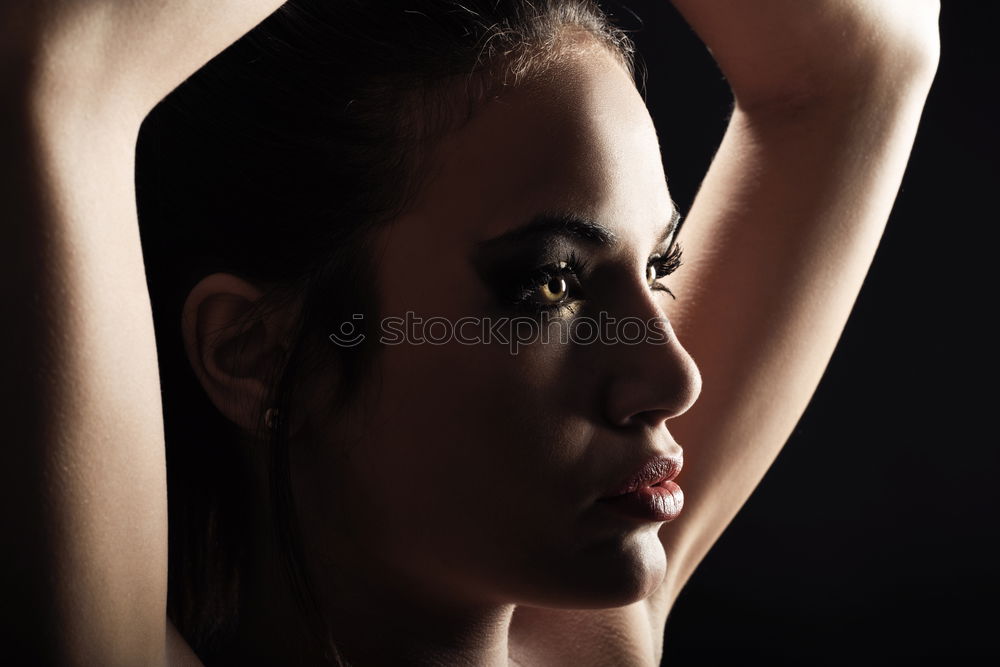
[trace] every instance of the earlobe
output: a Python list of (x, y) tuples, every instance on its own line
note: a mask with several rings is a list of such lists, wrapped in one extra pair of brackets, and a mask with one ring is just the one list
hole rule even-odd
[(189, 362), (211, 401), (229, 420), (250, 432), (257, 428), (263, 403), (266, 399), (272, 370), (283, 353), (283, 330), (280, 317), (249, 317), (264, 293), (252, 284), (232, 274), (216, 273), (204, 277), (189, 293), (182, 310), (182, 333)]

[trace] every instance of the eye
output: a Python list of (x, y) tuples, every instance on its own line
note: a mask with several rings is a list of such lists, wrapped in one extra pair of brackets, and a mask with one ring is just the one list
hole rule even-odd
[(542, 301), (546, 304), (554, 304), (563, 300), (568, 295), (568, 286), (566, 280), (560, 275), (549, 280), (539, 291)]
[(559, 261), (534, 271), (520, 284), (512, 304), (518, 309), (538, 313), (545, 311), (555, 311), (568, 306), (580, 300), (583, 294), (578, 276), (585, 270), (585, 263), (574, 254), (565, 261)]
[(570, 302), (574, 298), (571, 294), (571, 283), (578, 285), (573, 267), (567, 261), (560, 261), (555, 264), (539, 270), (524, 288), (520, 300), (522, 305), (531, 307), (536, 310), (547, 310), (556, 309)]
[(658, 277), (657, 266), (650, 264), (647, 268), (647, 282), (651, 288), (659, 276)]

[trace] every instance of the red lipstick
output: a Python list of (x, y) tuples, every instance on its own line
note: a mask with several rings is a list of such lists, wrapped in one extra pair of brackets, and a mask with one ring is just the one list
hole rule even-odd
[(682, 490), (673, 480), (682, 469), (682, 459), (660, 456), (650, 460), (606, 497), (599, 499), (599, 502), (618, 512), (637, 519), (662, 522), (674, 520), (680, 513), (683, 506), (684, 498)]

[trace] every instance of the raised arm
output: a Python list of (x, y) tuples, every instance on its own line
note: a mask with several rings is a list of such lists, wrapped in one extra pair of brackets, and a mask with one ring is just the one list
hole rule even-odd
[(36, 664), (159, 665), (166, 661), (167, 504), (160, 391), (150, 305), (146, 289), (133, 190), (133, 154), (139, 126), (146, 113), (179, 82), (281, 4), (278, 0), (182, 0), (140, 2), (124, 0), (0, 0), (0, 273), (4, 326), (0, 328), (0, 419), (5, 424), (3, 464), (0, 468), (0, 525), (6, 542), (0, 565), (5, 653)]
[[(679, 481), (686, 494), (682, 516), (660, 530), (669, 561), (667, 582), (649, 602), (657, 641), (673, 601), (703, 557), (753, 491), (791, 433), (818, 384), (846, 322), (877, 247), (899, 187), (938, 60), (938, 0), (772, 0), (750, 3), (737, 0), (674, 0), (677, 7), (707, 44), (731, 84), (736, 102), (729, 126), (679, 237), (687, 261), (670, 286), (678, 297), (668, 315), (702, 372), (704, 389), (693, 409), (667, 424), (685, 451), (685, 466)], [(846, 467), (853, 453), (846, 449), (828, 454)]]

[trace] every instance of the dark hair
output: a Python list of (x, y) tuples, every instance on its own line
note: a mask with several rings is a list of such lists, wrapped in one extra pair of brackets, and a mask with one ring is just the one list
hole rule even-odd
[(373, 230), (402, 214), (420, 190), (426, 157), (438, 137), (461, 126), (482, 102), (544, 70), (557, 57), (566, 28), (585, 31), (602, 43), (633, 76), (633, 42), (590, 0), (293, 0), (201, 69), (157, 106), (142, 125), (137, 154), (137, 198), (160, 360), (168, 471), (170, 540), (168, 614), (203, 660), (222, 647), (236, 620), (241, 573), (249, 554), (250, 465), (238, 446), (238, 430), (207, 401), (186, 358), (179, 332), (181, 306), (194, 283), (215, 271), (231, 272), (261, 287), (265, 294), (244, 323), (271, 309), (295, 304), (298, 314), (285, 359), (278, 365), (267, 404), (285, 416), (274, 430), (259, 429), (255, 438), (266, 451), (274, 531), (286, 560), (285, 570), (307, 616), (315, 605), (304, 570), (289, 476), (288, 418), (303, 373), (335, 363), (339, 406), (347, 403), (370, 367), (375, 349), (369, 345), (347, 348), (330, 345), (325, 337), (356, 312), (373, 322), (376, 284), (368, 243)]

